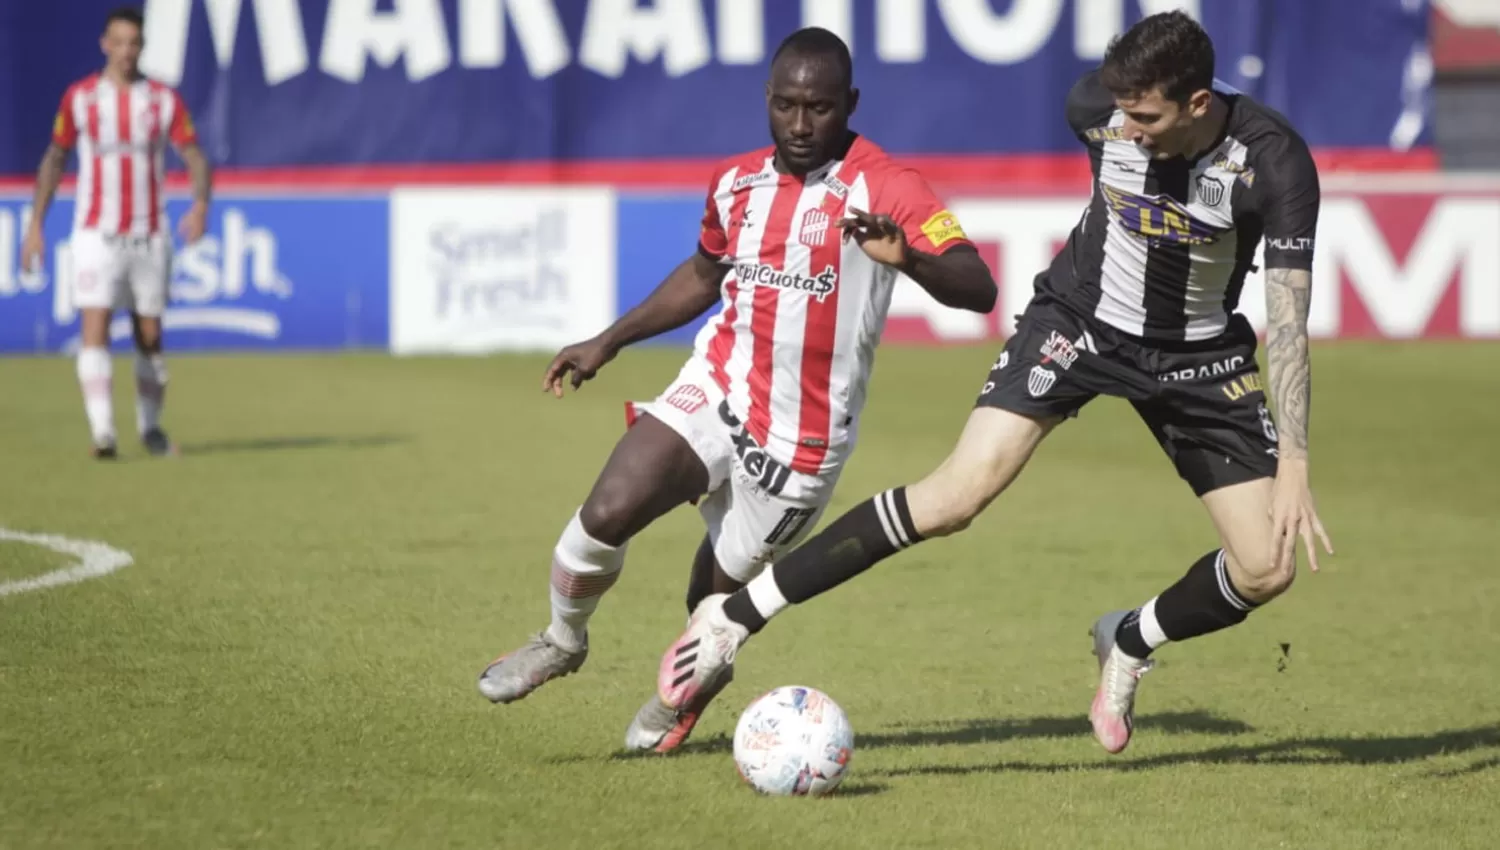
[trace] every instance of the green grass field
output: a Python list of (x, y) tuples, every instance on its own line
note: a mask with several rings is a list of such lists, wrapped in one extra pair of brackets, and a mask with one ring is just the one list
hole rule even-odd
[[(1339, 553), (1240, 628), (1164, 651), (1142, 687), (1136, 740), (1124, 755), (1108, 758), (1089, 736), (1086, 715), (1096, 680), (1086, 630), (1098, 612), (1145, 601), (1215, 544), (1205, 515), (1124, 403), (1101, 400), (1054, 436), (1015, 488), (964, 536), (923, 545), (779, 620), (741, 653), (737, 681), (705, 719), (688, 751), (668, 758), (621, 758), (623, 729), (653, 688), (657, 658), (683, 624), (685, 570), (702, 531), (695, 512), (680, 510), (634, 541), (625, 574), (595, 618), (586, 668), (512, 706), (490, 706), (473, 687), (480, 668), (546, 622), (549, 550), (622, 428), (621, 400), (650, 397), (677, 371), (682, 351), (629, 351), (583, 392), (558, 403), (537, 389), (544, 358), (396, 360), (385, 357), (175, 357), (167, 421), (184, 455), (152, 462), (130, 441), (116, 465), (90, 462), (72, 363), (59, 359), (0, 362), (0, 528), (101, 541), (133, 555), (133, 565), (99, 579), (0, 597), (0, 848), (831, 847), (1494, 848), (1500, 830), (1500, 576), (1494, 551), (1500, 508), (1500, 346), (1345, 344), (1314, 349), (1314, 491)], [(947, 451), (994, 355), (988, 348), (883, 351), (857, 454), (842, 480), (834, 511), (924, 472)], [(791, 682), (824, 688), (848, 710), (858, 739), (844, 794), (823, 800), (758, 798), (736, 776), (727, 739), (740, 708), (764, 689)], [(22, 542), (0, 542), (0, 583), (58, 570), (69, 558)], [(133, 432), (128, 361), (116, 361), (121, 432)]]

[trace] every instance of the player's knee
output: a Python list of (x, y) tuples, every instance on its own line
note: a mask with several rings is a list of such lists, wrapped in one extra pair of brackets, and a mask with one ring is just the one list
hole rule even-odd
[(579, 518), (585, 532), (594, 539), (609, 546), (619, 546), (625, 543), (629, 535), (638, 505), (638, 499), (630, 487), (620, 483), (608, 482), (596, 487), (580, 509)]
[(1259, 604), (1270, 601), (1288, 590), (1295, 579), (1295, 556), (1282, 566), (1272, 566), (1272, 552), (1269, 545), (1261, 547), (1249, 547), (1242, 545), (1236, 550), (1226, 549), (1226, 559), (1237, 590), (1250, 601)]

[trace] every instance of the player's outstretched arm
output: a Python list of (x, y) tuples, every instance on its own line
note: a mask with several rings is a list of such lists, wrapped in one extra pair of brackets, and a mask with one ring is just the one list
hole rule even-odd
[(685, 325), (707, 310), (719, 299), (721, 284), (728, 267), (699, 252), (680, 264), (646, 299), (594, 338), (565, 348), (553, 360), (545, 373), (543, 389), (561, 398), (564, 378), (571, 372), (571, 383), (575, 390), (618, 354), (624, 347)]
[(924, 252), (913, 246), (905, 230), (892, 216), (851, 208), (840, 224), (847, 238), (853, 238), (871, 259), (899, 269), (945, 306), (987, 314), (995, 307), (998, 289), (989, 270), (972, 245), (956, 244), (939, 254)]
[(32, 212), (23, 247), (23, 269), (34, 271), (40, 269), (40, 260), (45, 248), (43, 237), (43, 224), (48, 210), (62, 178), (69, 150), (54, 142), (47, 147), (39, 166), (32, 206)]
[(1311, 271), (1293, 268), (1270, 268), (1265, 275), (1268, 325), (1266, 346), (1271, 398), (1277, 415), (1278, 467), (1272, 506), (1274, 567), (1290, 564), (1299, 535), (1305, 543), (1311, 569), (1318, 570), (1313, 534), (1317, 536), (1331, 555), (1333, 548), (1313, 505), (1308, 474), (1310, 393), (1310, 368), (1308, 327), (1312, 282)]

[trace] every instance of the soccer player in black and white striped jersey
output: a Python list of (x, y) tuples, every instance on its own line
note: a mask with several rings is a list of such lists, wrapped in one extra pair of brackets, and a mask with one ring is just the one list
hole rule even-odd
[[(1012, 482), (1048, 433), (1100, 394), (1129, 398), (1210, 515), (1220, 544), (1193, 562), (1183, 577), (1136, 609), (1106, 613), (1092, 629), (1101, 677), (1090, 715), (1097, 740), (1113, 754), (1129, 743), (1136, 690), (1155, 648), (1231, 627), (1290, 587), (1299, 536), (1316, 571), (1316, 540), (1333, 553), (1310, 494), (1308, 466), (1309, 361), (1307, 327), (1319, 194), (1318, 174), (1306, 144), (1280, 114), (1215, 82), (1213, 42), (1198, 24), (1180, 11), (1148, 16), (1112, 43), (1101, 67), (1075, 84), (1065, 110), (1071, 127), (1088, 151), (1094, 177), (1093, 197), (1062, 251), (1037, 279), (1036, 294), (997, 360), (950, 458), (919, 483), (887, 491), (847, 512), (737, 593), (712, 599), (662, 659), (657, 690), (668, 705), (684, 705), (734, 657), (740, 646), (778, 612), (843, 583), (877, 562), (921, 541), (961, 531)], [(1236, 305), (1261, 241), (1265, 246), (1270, 412), (1256, 359), (1257, 336)]]

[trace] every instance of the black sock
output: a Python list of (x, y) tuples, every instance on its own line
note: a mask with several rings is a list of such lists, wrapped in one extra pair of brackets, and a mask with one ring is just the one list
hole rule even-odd
[[(772, 576), (783, 597), (792, 605), (804, 602), (853, 578), (878, 562), (923, 540), (915, 528), (907, 506), (904, 488), (894, 488), (862, 503), (832, 522), (827, 528), (772, 565)], [(754, 633), (764, 627), (766, 619), (756, 608), (746, 587), (731, 595), (725, 603), (725, 614)]]
[[(1221, 548), (1209, 553), (1193, 564), (1184, 577), (1142, 608), (1131, 611), (1122, 622), (1116, 634), (1116, 643), (1124, 654), (1137, 658), (1147, 658), (1153, 649), (1142, 630), (1157, 631), (1169, 641), (1181, 641), (1215, 632), (1243, 622), (1258, 605), (1247, 600), (1234, 588), (1227, 569), (1224, 552)], [(1154, 622), (1154, 630), (1151, 622), (1142, 623), (1143, 617)]]

